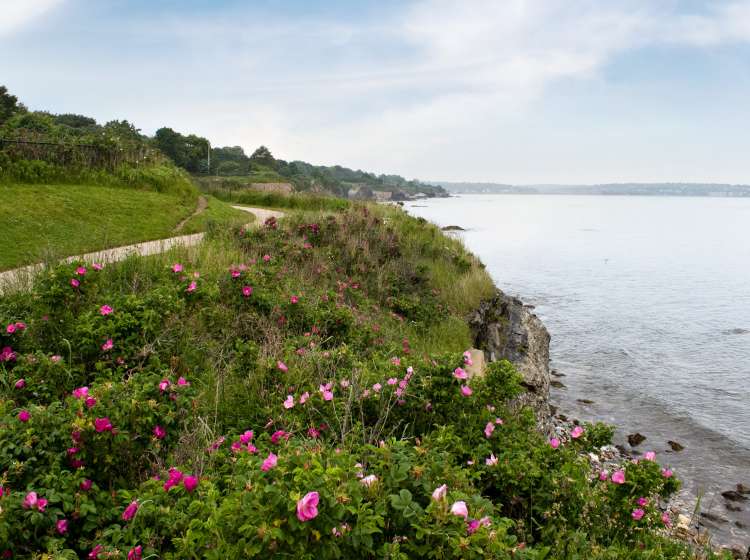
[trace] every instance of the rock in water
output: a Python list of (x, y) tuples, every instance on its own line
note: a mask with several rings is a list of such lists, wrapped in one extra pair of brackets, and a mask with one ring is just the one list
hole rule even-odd
[(720, 493), (726, 500), (733, 501), (746, 501), (749, 499), (739, 492), (733, 490), (729, 490), (731, 491), (727, 491)]
[(443, 231), (466, 231), (465, 229), (459, 226), (455, 225), (450, 225), (442, 228)]
[(529, 310), (519, 299), (508, 296), (498, 290), (494, 297), (482, 302), (477, 310), (469, 317), (469, 321), (476, 347), (484, 351), (485, 356), (489, 362), (505, 359), (513, 363), (523, 378), (523, 384), (528, 391), (517, 399), (517, 406), (530, 405), (536, 410), (540, 429), (545, 433), (551, 429), (548, 399), (550, 383), (549, 358), (549, 349), (550, 335), (540, 319)]
[(648, 438), (637, 432), (636, 433), (627, 435), (627, 441), (631, 447), (635, 447), (639, 445)]
[(676, 441), (668, 440), (667, 442), (673, 451), (678, 452), (682, 451), (684, 448), (684, 446), (677, 442)]

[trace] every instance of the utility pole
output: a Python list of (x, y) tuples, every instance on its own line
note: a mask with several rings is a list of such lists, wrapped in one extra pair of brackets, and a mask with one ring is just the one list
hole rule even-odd
[(211, 153), (210, 141), (207, 140), (207, 175), (210, 175), (210, 151)]

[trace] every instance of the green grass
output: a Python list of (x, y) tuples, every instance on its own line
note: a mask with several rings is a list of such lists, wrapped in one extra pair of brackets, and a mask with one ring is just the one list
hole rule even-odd
[[(173, 195), (132, 189), (73, 185), (15, 185), (0, 185), (0, 196), (4, 202), (0, 210), (0, 222), (2, 229), (3, 249), (0, 253), (0, 271), (23, 265), (142, 241), (169, 237), (178, 223), (194, 211), (194, 200)], [(216, 209), (216, 213), (221, 214), (223, 210)]]
[(253, 214), (240, 210), (234, 208), (229, 204), (211, 196), (207, 196), (208, 206), (204, 212), (196, 216), (191, 217), (179, 233), (185, 234), (208, 230), (213, 227), (229, 229), (235, 226), (239, 226), (253, 222), (256, 218)]

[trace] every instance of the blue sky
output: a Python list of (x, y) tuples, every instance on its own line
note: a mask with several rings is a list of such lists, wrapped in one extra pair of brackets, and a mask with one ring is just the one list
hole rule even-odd
[(747, 142), (750, 114), (750, 0), (511, 0), (331, 1), (5, 0), (0, 25), (0, 81), (33, 109), (89, 114), (101, 121), (125, 117), (149, 134), (162, 125), (206, 136), (216, 145), (242, 145), (247, 152), (264, 143), (279, 157), (401, 174), (411, 178), (519, 183), (580, 183), (637, 181), (673, 181), (750, 182), (750, 159)]

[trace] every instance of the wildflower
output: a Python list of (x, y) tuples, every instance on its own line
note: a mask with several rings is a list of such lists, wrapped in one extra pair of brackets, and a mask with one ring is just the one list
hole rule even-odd
[(631, 516), (633, 519), (637, 521), (643, 518), (645, 512), (642, 508), (637, 508), (632, 511)]
[(166, 492), (172, 487), (178, 484), (182, 481), (183, 477), (183, 473), (174, 467), (173, 467), (169, 469), (169, 476), (168, 480), (164, 483), (163, 487)]
[(187, 288), (186, 287), (186, 292), (191, 293), (195, 291), (197, 287), (197, 283), (195, 281), (191, 281)]
[(346, 379), (344, 379), (340, 381), (340, 386), (344, 389), (348, 388), (350, 385), (350, 381)]
[(122, 514), (121, 517), (124, 521), (128, 521), (132, 520), (134, 516), (135, 516), (139, 506), (138, 502), (134, 499), (125, 509)]
[(392, 377), (387, 380), (387, 384), (393, 386), (391, 385), (396, 385), (398, 382), (398, 378)]
[(608, 471), (604, 470), (600, 471), (600, 472), (598, 477), (600, 481), (604, 481), (608, 480)]
[(171, 269), (173, 273), (179, 273), (183, 271), (183, 265), (179, 263), (175, 263), (172, 267)]
[(76, 268), (76, 274), (80, 276), (82, 276), (86, 274), (87, 273), (87, 269), (85, 267), (81, 266), (80, 266)]
[(17, 389), (22, 389), (25, 387), (26, 383), (24, 378), (21, 378), (15, 382), (14, 387)]
[(165, 428), (159, 425), (156, 425), (153, 429), (153, 433), (156, 438), (161, 440), (165, 438), (166, 434), (166, 432)]
[(254, 432), (250, 430), (246, 430), (243, 434), (240, 435), (240, 440), (242, 444), (247, 444), (251, 441), (254, 436)]
[(58, 355), (54, 355), (50, 357), (50, 360), (54, 363), (59, 363), (62, 359), (62, 357)]
[(329, 401), (333, 400), (334, 396), (333, 392), (329, 390), (324, 390), (322, 394), (325, 401)]
[(465, 501), (456, 501), (451, 507), (450, 512), (454, 515), (462, 517), (465, 519), (468, 517), (468, 510)]
[(669, 513), (665, 512), (661, 514), (661, 520), (666, 527), (671, 527), (672, 524), (671, 519)]
[(320, 435), (320, 431), (318, 430), (314, 427), (310, 427), (307, 432), (308, 436), (312, 438), (318, 438)]
[(79, 484), (79, 488), (84, 491), (87, 491), (91, 489), (93, 483), (94, 482), (89, 479), (85, 479)]
[(300, 397), (299, 402), (301, 405), (305, 403), (309, 398), (310, 396), (309, 392), (305, 391)]
[(432, 499), (439, 502), (444, 500), (446, 496), (447, 492), (447, 485), (443, 484), (435, 489), (432, 494)]
[(265, 254), (264, 256), (263, 254), (262, 260), (265, 262), (269, 262), (271, 260), (271, 256), (269, 254)]
[(484, 432), (486, 438), (490, 438), (495, 429), (495, 426), (493, 422), (488, 422), (485, 427)]
[(24, 409), (19, 412), (18, 417), (19, 420), (24, 423), (28, 422), (30, 418), (30, 413), (26, 410)]
[(288, 372), (288, 367), (285, 363), (281, 361), (277, 361), (277, 367), (281, 372), (286, 373)]
[(638, 506), (643, 507), (647, 506), (649, 502), (648, 498), (644, 497), (639, 497), (636, 502)]
[(80, 286), (80, 282), (78, 279), (74, 278), (73, 277), (70, 281), (70, 285), (74, 288), (78, 288)]
[(302, 523), (313, 519), (318, 515), (318, 511), (317, 507), (319, 503), (319, 496), (318, 492), (314, 491), (308, 493), (299, 500), (298, 500), (296, 509), (298, 518)]
[(283, 405), (285, 409), (290, 409), (294, 407), (295, 403), (293, 395), (288, 395), (286, 399), (284, 400)]
[(625, 474), (623, 470), (619, 470), (614, 473), (613, 473), (611, 478), (612, 482), (619, 485), (620, 484), (624, 484), (625, 482)]
[(97, 402), (96, 398), (92, 397), (93, 396), (89, 396), (85, 399), (84, 403), (86, 407), (90, 409), (94, 407), (95, 406)]
[(99, 558), (99, 554), (104, 550), (102, 545), (97, 544), (90, 552), (88, 556), (88, 560), (96, 560)]
[(292, 295), (290, 298), (290, 303), (293, 304), (297, 304), (299, 301), (299, 297), (295, 295)]
[(490, 457), (488, 457), (485, 461), (487, 466), (494, 466), (498, 464), (498, 460), (496, 456), (494, 456), (494, 453), (491, 453)]
[(360, 481), (363, 485), (369, 488), (377, 482), (377, 476), (373, 474), (372, 474), (362, 478)]
[(644, 454), (644, 459), (650, 461), (655, 461), (656, 456), (655, 452), (651, 451), (649, 451)]
[(16, 322), (15, 325), (14, 325), (17, 330), (21, 331), (25, 330), (27, 325), (23, 322)]
[(584, 429), (580, 426), (575, 426), (570, 435), (574, 439), (576, 439), (580, 437), (584, 433)]
[(261, 468), (262, 472), (266, 472), (277, 466), (278, 458), (275, 454), (271, 452), (268, 456), (263, 462)]
[(111, 306), (107, 305), (102, 305), (100, 308), (100, 313), (102, 316), (106, 316), (111, 314), (113, 312), (113, 308)]
[(96, 418), (94, 421), (94, 425), (96, 432), (100, 432), (99, 433), (107, 431), (112, 431), (113, 427), (109, 418), (107, 417), (100, 418)]
[(279, 440), (283, 438), (288, 439), (289, 434), (282, 430), (277, 430), (279, 431), (274, 432), (271, 437), (271, 442), (275, 444), (278, 444)]
[(460, 388), (461, 393), (464, 397), (468, 397), (472, 395), (473, 391), (472, 390), (468, 385), (465, 385)]
[(58, 534), (63, 535), (67, 533), (68, 529), (68, 523), (67, 519), (61, 519), (56, 522), (56, 530)]
[(190, 384), (184, 377), (180, 376), (177, 381), (177, 385), (180, 386), (189, 386)]
[(192, 475), (184, 477), (182, 481), (186, 491), (189, 493), (192, 493), (198, 485), (199, 481), (197, 477)]
[(253, 291), (252, 287), (248, 285), (246, 285), (242, 287), (242, 293), (244, 297), (248, 297), (252, 295)]
[(111, 339), (107, 339), (103, 345), (102, 343), (101, 349), (104, 351), (108, 351), (112, 349), (113, 347), (113, 340)]
[(504, 421), (500, 418), (496, 418), (495, 420), (495, 424), (498, 425), (503, 425), (504, 423)]
[(382, 386), (380, 383), (376, 383), (372, 386), (372, 390), (377, 393), (379, 393), (382, 388)]
[(554, 437), (551, 437), (549, 441), (549, 445), (554, 449), (555, 449), (559, 448), (560, 444), (560, 440), (558, 438)]
[(11, 323), (6, 326), (6, 333), (11, 334), (15, 333), (16, 329), (16, 328), (15, 324)]
[(463, 354), (464, 364), (468, 366), (474, 365), (471, 356), (471, 352), (467, 350)]
[(469, 521), (467, 527), (467, 534), (471, 535), (472, 534), (480, 527), (480, 523), (479, 520), (474, 519)]
[(142, 547), (143, 546), (139, 545), (134, 547), (129, 550), (127, 556), (127, 560), (142, 560)]
[(87, 386), (83, 386), (73, 390), (72, 393), (73, 397), (77, 399), (86, 398), (84, 397), (88, 396), (89, 389)]
[(399, 357), (395, 357), (391, 358), (391, 363), (396, 366), (399, 366), (401, 363), (401, 361)]
[(673, 476), (673, 472), (672, 470), (668, 468), (663, 468), (665, 469), (662, 469), (661, 473), (664, 478), (669, 478)]
[(92, 263), (92, 268), (96, 271), (100, 271), (104, 268), (103, 264), (94, 262), (96, 263)]
[(467, 372), (460, 367), (459, 367), (454, 370), (453, 375), (455, 378), (460, 380), (464, 380), (468, 378), (468, 376)]
[(236, 269), (231, 269), (230, 272), (232, 278), (238, 278), (241, 274), (240, 270)]
[(38, 497), (37, 493), (32, 491), (27, 494), (24, 499), (21, 506), (25, 509), (30, 509), (36, 507), (38, 501)]

